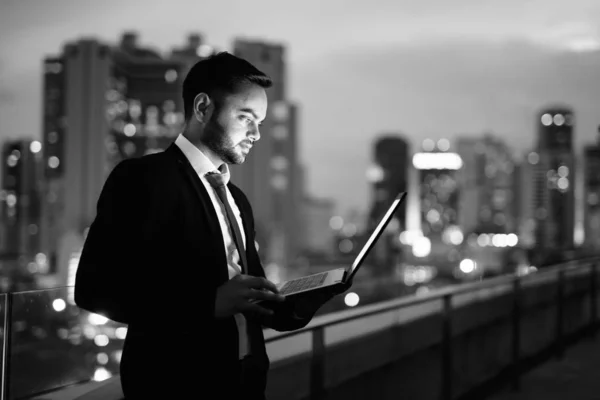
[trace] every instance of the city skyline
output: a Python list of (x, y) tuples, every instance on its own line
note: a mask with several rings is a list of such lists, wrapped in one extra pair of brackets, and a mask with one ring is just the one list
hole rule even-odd
[[(312, 4), (283, 5), (265, 1), (257, 3), (224, 2), (207, 7), (193, 2), (175, 1), (144, 9), (146, 23), (136, 17), (141, 7), (136, 1), (111, 7), (112, 1), (101, 4), (84, 4), (66, 1), (40, 4), (30, 1), (4, 2), (2, 15), (12, 17), (0, 25), (0, 73), (7, 78), (0, 83), (0, 139), (41, 136), (41, 82), (43, 57), (61, 52), (64, 42), (88, 36), (115, 43), (125, 29), (139, 32), (141, 43), (164, 51), (184, 43), (188, 32), (198, 32), (205, 35), (206, 42), (229, 51), (236, 36), (285, 44), (289, 69), (289, 98), (299, 104), (300, 119), (299, 138), (300, 158), (306, 167), (308, 192), (317, 196), (333, 198), (343, 211), (349, 208), (367, 209), (372, 201), (365, 172), (371, 163), (371, 143), (381, 134), (400, 133), (416, 148), (423, 139), (482, 134), (489, 131), (502, 135), (509, 146), (524, 151), (534, 143), (537, 111), (550, 105), (565, 104), (575, 109), (575, 148), (594, 141), (598, 123), (593, 106), (600, 100), (600, 59), (597, 27), (600, 8), (591, 1), (572, 2), (566, 15), (560, 2), (504, 2), (493, 5), (466, 1), (451, 6), (437, 0), (418, 5), (383, 2), (375, 9), (363, 4), (343, 4), (345, 13), (338, 13), (343, 3), (335, 2), (320, 5), (320, 13), (315, 13)], [(310, 16), (312, 35), (307, 35), (303, 16)], [(222, 10), (236, 10), (228, 15)], [(163, 18), (173, 12), (174, 18)], [(175, 9), (178, 4), (188, 8)]]

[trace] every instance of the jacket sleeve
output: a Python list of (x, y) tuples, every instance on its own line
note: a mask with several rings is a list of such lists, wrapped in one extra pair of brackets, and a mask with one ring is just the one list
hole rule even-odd
[(103, 315), (117, 322), (130, 323), (130, 285), (136, 260), (134, 255), (140, 238), (141, 220), (144, 213), (143, 202), (136, 201), (142, 194), (141, 176), (136, 170), (135, 160), (125, 160), (118, 164), (109, 175), (102, 189), (97, 205), (97, 212), (86, 237), (76, 274), (75, 287), (75, 302), (80, 308)]

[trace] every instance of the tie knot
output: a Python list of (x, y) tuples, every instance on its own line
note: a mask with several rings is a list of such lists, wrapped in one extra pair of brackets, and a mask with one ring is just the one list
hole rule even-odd
[(208, 172), (205, 176), (206, 178), (213, 188), (217, 188), (224, 187), (226, 184), (226, 180), (222, 173), (214, 172)]

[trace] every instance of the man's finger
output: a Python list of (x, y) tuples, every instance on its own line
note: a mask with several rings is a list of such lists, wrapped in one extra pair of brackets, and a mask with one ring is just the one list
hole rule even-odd
[(274, 301), (279, 302), (284, 301), (285, 297), (279, 294), (273, 293), (263, 289), (263, 290), (250, 289), (250, 290), (247, 295), (249, 299)]
[(250, 277), (243, 280), (247, 287), (254, 289), (265, 289), (269, 290), (274, 293), (278, 293), (279, 292), (276, 285), (272, 282), (264, 278), (260, 277)]

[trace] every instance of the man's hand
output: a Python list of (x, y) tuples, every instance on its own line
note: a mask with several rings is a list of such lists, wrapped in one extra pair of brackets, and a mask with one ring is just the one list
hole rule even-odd
[(322, 306), (334, 297), (347, 291), (351, 287), (352, 283), (351, 281), (341, 285), (337, 285), (330, 287), (326, 287), (317, 291), (316, 293), (311, 293), (305, 296), (299, 295), (297, 299), (290, 299), (293, 303), (293, 310), (296, 317), (301, 318), (312, 318), (313, 316), (319, 309)]
[(221, 286), (217, 290), (215, 302), (215, 318), (222, 318), (228, 317), (238, 313), (256, 313), (264, 315), (271, 315), (272, 311), (256, 304), (252, 301), (261, 300), (266, 300), (278, 302), (284, 301), (286, 297), (279, 295), (276, 285), (264, 278), (247, 275), (237, 275)]

